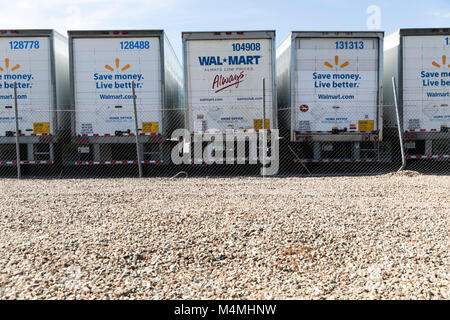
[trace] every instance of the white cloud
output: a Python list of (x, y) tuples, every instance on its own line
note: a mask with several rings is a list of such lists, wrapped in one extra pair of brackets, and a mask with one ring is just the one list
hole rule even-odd
[(432, 15), (432, 16), (444, 19), (450, 19), (450, 11), (434, 11), (429, 14)]
[(133, 28), (142, 23), (148, 18), (148, 21), (169, 13), (171, 9), (179, 6), (181, 0), (72, 0), (65, 1), (57, 0), (20, 0), (15, 2), (14, 1), (2, 3), (2, 9), (0, 13), (1, 28), (6, 29), (55, 29), (64, 34), (66, 30), (77, 29), (107, 29)]

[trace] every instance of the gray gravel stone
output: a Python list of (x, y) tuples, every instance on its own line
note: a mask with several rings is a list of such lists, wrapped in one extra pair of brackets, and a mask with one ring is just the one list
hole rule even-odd
[(0, 180), (0, 299), (258, 299), (449, 299), (449, 269), (450, 176), (426, 176), (407, 172), (373, 177), (273, 178), (105, 179), (65, 180)]

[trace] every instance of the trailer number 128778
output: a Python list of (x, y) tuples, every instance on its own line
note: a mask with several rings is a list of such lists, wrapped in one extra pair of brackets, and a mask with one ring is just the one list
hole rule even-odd
[(27, 41), (9, 41), (10, 47), (11, 50), (15, 50), (32, 49), (39, 49), (39, 41), (35, 41), (31, 40), (30, 41), (26, 40)]

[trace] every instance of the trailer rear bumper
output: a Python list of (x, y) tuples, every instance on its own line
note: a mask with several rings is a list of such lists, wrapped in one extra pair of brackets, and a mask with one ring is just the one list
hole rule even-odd
[(336, 134), (328, 133), (324, 134), (318, 133), (300, 133), (296, 132), (294, 136), (294, 142), (366, 142), (370, 141), (375, 142), (380, 141), (379, 136), (377, 132), (365, 133), (342, 133)]
[(429, 159), (446, 160), (450, 160), (450, 154), (440, 154), (438, 155), (407, 155), (405, 156), (406, 160), (420, 160), (420, 159), (424, 160)]
[[(49, 143), (54, 143), (58, 142), (58, 138), (54, 136), (48, 135), (32, 135), (22, 136), (23, 135), (19, 136), (19, 142), (22, 144), (28, 144)], [(14, 136), (1, 136), (0, 139), (0, 144), (15, 144), (16, 142), (16, 137)]]
[[(44, 160), (46, 161), (20, 161), (20, 164), (23, 165), (47, 165), (54, 164), (54, 161), (48, 161)], [(15, 166), (17, 165), (17, 161), (1, 161), (0, 159), (0, 166)]]
[[(72, 142), (76, 144), (116, 144), (121, 143), (125, 144), (136, 143), (136, 136), (132, 134), (129, 134), (125, 136), (80, 136), (72, 138)], [(138, 138), (139, 143), (161, 143), (165, 141), (162, 135), (139, 135)]]
[(359, 163), (365, 163), (384, 162), (388, 162), (387, 160), (385, 161), (378, 159), (369, 158), (367, 159), (358, 159), (346, 158), (344, 159), (294, 159), (295, 164), (296, 163)]
[[(138, 164), (138, 160), (124, 160), (120, 161), (77, 161), (70, 163), (64, 163), (67, 165), (75, 165), (79, 166), (94, 165), (119, 165), (134, 164)], [(145, 160), (140, 162), (143, 164), (163, 164), (163, 160)]]
[(446, 132), (442, 131), (437, 132), (427, 131), (429, 132), (421, 131), (409, 130), (411, 131), (406, 131), (403, 136), (404, 141), (405, 140), (449, 140), (450, 142), (450, 132)]

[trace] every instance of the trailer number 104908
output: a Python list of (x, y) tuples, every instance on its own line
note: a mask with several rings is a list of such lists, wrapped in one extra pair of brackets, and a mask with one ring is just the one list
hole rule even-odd
[(261, 49), (261, 44), (259, 43), (233, 43), (232, 45), (233, 51), (260, 51)]

